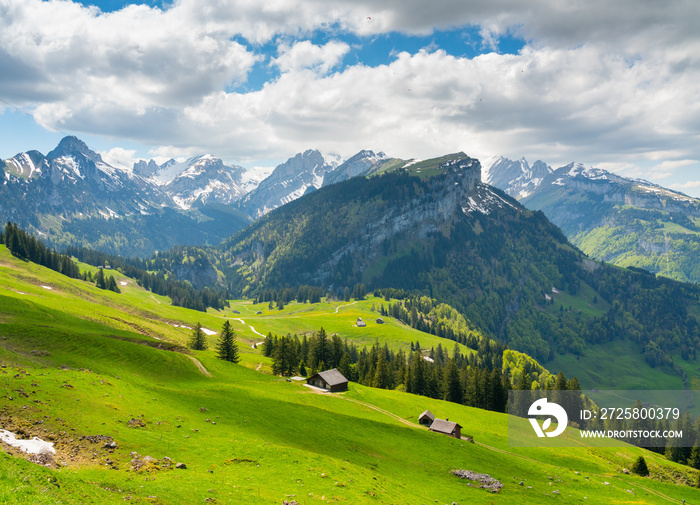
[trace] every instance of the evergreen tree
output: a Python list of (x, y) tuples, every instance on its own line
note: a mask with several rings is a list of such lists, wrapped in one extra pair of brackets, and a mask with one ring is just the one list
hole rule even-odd
[(639, 456), (632, 465), (631, 470), (634, 473), (641, 476), (649, 476), (649, 471), (646, 462), (643, 456)]
[(392, 386), (392, 376), (384, 352), (380, 352), (378, 358), (375, 372), (371, 386), (384, 389), (390, 389)]
[(458, 370), (454, 359), (448, 359), (445, 371), (443, 375), (443, 398), (448, 401), (459, 403), (461, 403), (463, 394)]
[(688, 463), (691, 467), (696, 469), (700, 469), (700, 448), (696, 445), (692, 448), (690, 457)]
[(225, 321), (221, 332), (219, 341), (217, 345), (217, 355), (219, 359), (229, 361), (234, 363), (238, 363), (240, 359), (235, 333), (231, 327), (229, 321)]
[(274, 346), (272, 333), (270, 331), (264, 341), (263, 353), (265, 357), (271, 357), (274, 350)]
[(197, 322), (190, 339), (189, 343), (189, 347), (194, 350), (206, 350), (208, 346), (206, 337), (199, 322)]
[(113, 276), (109, 275), (106, 279), (106, 289), (114, 292), (119, 293), (121, 292)]
[(95, 284), (97, 288), (102, 289), (106, 289), (106, 283), (103, 269), (100, 268), (95, 276)]

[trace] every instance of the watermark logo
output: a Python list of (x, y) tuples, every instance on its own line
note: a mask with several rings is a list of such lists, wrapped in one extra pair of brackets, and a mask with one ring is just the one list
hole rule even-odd
[[(530, 407), (528, 411), (529, 420), (538, 437), (555, 437), (563, 433), (567, 426), (568, 420), (568, 416), (565, 410), (559, 405), (553, 402), (548, 402), (545, 397), (534, 402)], [(552, 417), (556, 420), (558, 427), (552, 431), (545, 431), (552, 425)], [(548, 416), (541, 426), (536, 418), (532, 416)]]

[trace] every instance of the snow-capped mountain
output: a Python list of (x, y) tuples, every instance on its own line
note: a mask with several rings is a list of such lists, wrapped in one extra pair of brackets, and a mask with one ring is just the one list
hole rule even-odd
[(534, 171), (536, 163), (529, 171), (526, 159), (513, 162), (501, 157), (486, 162), (485, 180), (519, 199), (523, 205), (534, 210), (540, 210), (565, 233), (572, 243), (594, 258), (625, 266), (634, 266), (681, 280), (700, 282), (700, 262), (696, 253), (700, 200), (644, 180), (623, 177), (602, 169), (579, 163), (571, 163), (553, 170), (543, 176), (544, 171)]
[(220, 159), (209, 154), (205, 154), (188, 159), (182, 163), (172, 159), (159, 166), (153, 159), (148, 162), (142, 161), (134, 164), (134, 173), (141, 174), (154, 184), (159, 186), (166, 193), (183, 209), (187, 209), (195, 205), (200, 205), (216, 203), (229, 205), (234, 202), (247, 192), (242, 182), (245, 169), (239, 166), (226, 164)]
[(323, 184), (325, 175), (338, 168), (338, 158), (323, 155), (317, 150), (308, 150), (303, 153), (300, 153), (277, 166), (272, 173), (253, 190), (242, 198), (240, 202), (240, 208), (250, 216), (257, 219), (271, 210), (302, 196), (310, 190), (320, 188)]
[(5, 162), (5, 185), (11, 185), (24, 196), (21, 202), (13, 202), (11, 214), (26, 212), (30, 215), (38, 211), (66, 216), (100, 214), (106, 217), (144, 213), (164, 205), (172, 205), (172, 201), (157, 188), (152, 186), (139, 176), (128, 171), (115, 168), (103, 161), (100, 155), (91, 150), (76, 137), (65, 137), (56, 148), (44, 156), (36, 150), (18, 154)]
[(534, 192), (545, 177), (552, 172), (552, 168), (541, 160), (537, 160), (531, 167), (525, 158), (515, 161), (499, 156), (486, 159), (482, 164), (482, 178), (483, 182), (496, 187), (502, 189), (511, 196), (520, 199), (528, 196)]
[(323, 181), (323, 186), (343, 181), (356, 176), (364, 175), (373, 168), (376, 164), (388, 159), (385, 153), (381, 152), (375, 154), (372, 150), (362, 150), (347, 160), (342, 163), (334, 170), (326, 174)]
[[(231, 180), (243, 169), (224, 166), (211, 157), (198, 157), (168, 185), (154, 180), (160, 167), (154, 162), (140, 164), (136, 170), (114, 168), (76, 137), (66, 137), (46, 156), (36, 151), (29, 151), (0, 162), (0, 220), (11, 221), (49, 241), (53, 246), (80, 245), (95, 247), (107, 252), (127, 255), (148, 256), (154, 252), (182, 244), (217, 244), (225, 237), (245, 226), (250, 220), (234, 209), (213, 209), (209, 207), (185, 212), (181, 208), (195, 203), (226, 198), (233, 188), (239, 196), (243, 191)], [(166, 188), (170, 189), (178, 202), (167, 193)], [(219, 180), (230, 184), (226, 188)]]

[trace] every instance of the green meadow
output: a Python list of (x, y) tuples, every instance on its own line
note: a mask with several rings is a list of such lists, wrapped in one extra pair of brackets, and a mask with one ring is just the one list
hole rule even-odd
[[(0, 246), (0, 427), (30, 438), (34, 436), (55, 442), (56, 454), (45, 468), (4, 444), (0, 456), (0, 502), (16, 504), (105, 504), (284, 503), (410, 504), (587, 503), (695, 503), (700, 497), (696, 487), (698, 472), (638, 448), (588, 448), (532, 449), (508, 447), (506, 415), (394, 391), (380, 390), (351, 383), (347, 394), (318, 394), (299, 383), (270, 375), (269, 362), (253, 345), (263, 339), (256, 333), (305, 334), (323, 328), (359, 345), (386, 344), (395, 349), (407, 348), (418, 339), (424, 349), (442, 343), (451, 352), (455, 343), (416, 331), (388, 317), (385, 325), (375, 324), (380, 300), (288, 305), (280, 311), (240, 300), (224, 311), (204, 313), (173, 307), (168, 300), (143, 290), (131, 280), (113, 271), (123, 293), (115, 294), (14, 258)], [(183, 348), (195, 323), (218, 332), (225, 317), (231, 319), (238, 335), (242, 360), (238, 366), (215, 358), (216, 335), (209, 337), (210, 350), (193, 352)], [(474, 443), (429, 432), (415, 423), (423, 410), (460, 423)], [(499, 494), (468, 485), (450, 473), (455, 468), (488, 474), (504, 483)], [(645, 478), (623, 473), (643, 453), (652, 474)], [(359, 316), (368, 322), (364, 329), (353, 326)], [(117, 448), (104, 447), (113, 440)]]

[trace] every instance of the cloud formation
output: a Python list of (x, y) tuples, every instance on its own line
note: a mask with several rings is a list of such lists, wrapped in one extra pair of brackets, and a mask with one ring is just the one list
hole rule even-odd
[[(700, 2), (680, 0), (664, 7), (652, 0), (590, 1), (535, 0), (524, 5), (515, 0), (425, 2), (421, 0), (345, 1), (324, 0), (259, 2), (248, 0), (177, 0), (165, 10), (134, 4), (112, 14), (58, 0), (0, 0), (0, 96), (16, 105), (30, 108), (38, 122), (56, 129), (95, 133), (142, 142), (161, 155), (169, 148), (178, 153), (212, 152), (236, 161), (281, 158), (313, 146), (348, 156), (365, 147), (385, 150), (389, 155), (424, 157), (462, 149), (474, 156), (501, 155), (543, 159), (554, 165), (576, 160), (622, 167), (655, 167), (659, 175), (700, 161), (700, 33), (695, 25), (700, 16)], [(346, 61), (351, 48), (343, 36), (378, 37), (393, 33), (420, 35), (465, 27), (478, 27), (486, 53), (470, 58), (458, 57), (434, 46), (412, 54), (399, 50), (387, 64), (373, 67)], [(256, 91), (239, 91), (257, 65), (276, 70), (274, 77)], [(504, 35), (522, 37), (527, 43), (517, 55), (490, 52)], [(264, 46), (277, 47), (276, 55), (264, 53)], [(326, 34), (323, 43), (312, 40), (317, 33)]]

